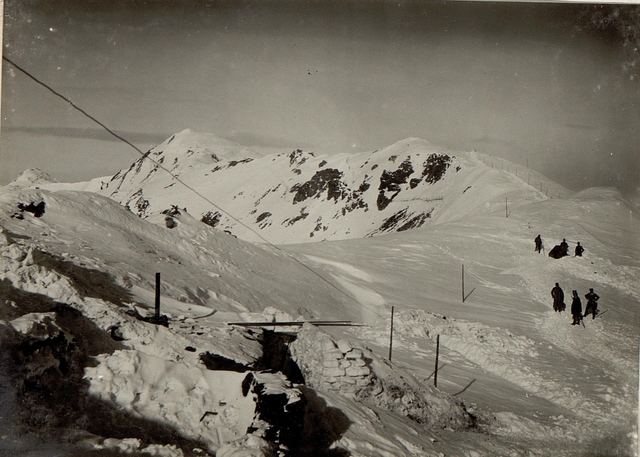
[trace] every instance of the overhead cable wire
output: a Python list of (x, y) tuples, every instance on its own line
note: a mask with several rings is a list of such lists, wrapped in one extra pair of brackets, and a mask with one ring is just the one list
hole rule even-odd
[(310, 267), (289, 253), (283, 250), (265, 238), (253, 229), (236, 218), (227, 211), (217, 205), (207, 197), (182, 180), (159, 162), (149, 156), (131, 142), (116, 133), (100, 121), (75, 104), (73, 101), (33, 75), (10, 59), (3, 55), (2, 59), (11, 65), (32, 80), (66, 102), (75, 109), (108, 132), (111, 135), (130, 146), (142, 156), (142, 160), (149, 160), (159, 168), (166, 172), (176, 181), (190, 191), (204, 200), (215, 208), (226, 214), (228, 217), (253, 233), (260, 239), (273, 248), (287, 256), (319, 278), (324, 282), (359, 305), (367, 309), (375, 314), (379, 317), (383, 317), (377, 311), (366, 305), (358, 301), (353, 297), (326, 279)]

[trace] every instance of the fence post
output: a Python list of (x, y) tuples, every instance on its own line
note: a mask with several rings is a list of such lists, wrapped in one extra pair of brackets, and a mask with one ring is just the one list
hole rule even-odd
[(158, 319), (160, 318), (160, 281), (161, 275), (158, 271), (156, 274), (156, 284), (155, 305), (155, 318)]
[(389, 352), (389, 361), (391, 361), (392, 357), (392, 349), (393, 329), (394, 310), (394, 306), (392, 306), (391, 311), (391, 322), (390, 333)]
[(437, 387), (438, 363), (439, 365), (439, 335), (438, 333), (437, 338), (436, 353), (435, 364), (434, 383), (434, 387)]
[(465, 300), (465, 295), (464, 278), (464, 264), (462, 264), (462, 300), (463, 304)]

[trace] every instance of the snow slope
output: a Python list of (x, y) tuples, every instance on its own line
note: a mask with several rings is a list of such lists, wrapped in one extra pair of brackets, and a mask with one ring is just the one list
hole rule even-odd
[[(169, 201), (180, 192), (161, 194), (141, 219), (104, 196), (38, 180), (0, 188), (0, 310), (0, 336), (7, 355), (2, 360), (0, 423), (9, 431), (0, 442), (0, 450), (8, 455), (43, 451), (31, 434), (44, 432), (43, 423), (63, 431), (62, 450), (83, 446), (96, 452), (128, 452), (140, 455), (265, 455), (290, 448), (290, 454), (393, 456), (410, 455), (521, 456), (637, 455), (639, 250), (640, 222), (636, 211), (613, 189), (593, 189), (552, 199), (522, 176), (487, 163), (487, 158), (474, 153), (453, 153), (455, 160), (440, 181), (411, 188), (410, 179), (399, 191), (376, 188), (361, 201), (376, 209), (381, 190), (391, 201), (386, 208), (333, 220), (327, 238), (352, 238), (308, 244), (308, 228), (294, 223), (284, 235), (276, 227), (262, 232), (293, 245), (252, 244), (203, 224), (198, 203)], [(377, 232), (386, 210), (407, 197), (432, 198), (442, 192), (428, 224), (394, 233)], [(573, 327), (569, 315), (552, 311), (550, 289), (559, 281), (567, 297), (573, 288), (583, 296), (591, 286), (601, 297), (602, 316)], [(75, 411), (61, 401), (60, 416), (47, 416), (47, 399), (25, 388), (32, 381), (58, 399), (47, 384), (65, 386), (56, 374), (67, 368), (79, 395)], [(238, 321), (287, 321), (298, 319), (350, 319), (363, 325), (355, 327), (285, 327), (282, 335), (226, 325)], [(377, 169), (388, 162), (398, 171), (403, 153), (422, 164), (435, 150), (420, 139), (382, 149)], [(580, 240), (586, 250), (583, 258), (553, 259), (533, 251), (533, 238), (540, 232), (547, 251), (565, 237), (572, 248)], [(236, 170), (264, 159), (259, 157), (235, 166), (200, 143), (205, 154), (179, 169), (181, 180), (204, 165)], [(269, 159), (302, 170), (292, 177), (312, 178), (321, 159), (298, 153)], [(168, 327), (151, 325), (156, 271), (162, 274), (162, 310), (169, 318)], [(340, 206), (326, 196), (327, 187), (307, 205), (327, 219)], [(249, 169), (221, 180), (228, 187), (241, 178), (268, 182), (271, 177)], [(283, 217), (299, 207), (274, 195), (265, 197)], [(336, 157), (331, 167), (372, 175), (346, 157)], [(225, 199), (248, 211), (256, 200), (229, 192)], [(441, 343), (437, 390), (433, 386), (436, 336)], [(389, 361), (390, 306), (395, 307), (392, 361)], [(178, 134), (174, 154), (182, 164), (183, 141)], [(26, 398), (32, 412), (30, 423), (18, 405)], [(161, 159), (172, 144), (167, 143), (156, 151)], [(240, 147), (232, 160), (241, 160), (246, 152)], [(231, 221), (228, 227), (240, 237), (241, 229)], [(258, 184), (246, 184), (247, 193), (257, 192)], [(144, 182), (153, 188), (156, 171)], [(44, 202), (44, 213), (37, 218), (34, 212)], [(280, 351), (291, 352), (293, 363)]]
[[(640, 231), (638, 216), (613, 189), (590, 189), (567, 199), (547, 200), (517, 207), (506, 217), (498, 211), (375, 239), (339, 241), (319, 246), (308, 244), (287, 247), (317, 265), (327, 267), (342, 286), (377, 312), (371, 326), (351, 330), (348, 336), (383, 353), (389, 345), (390, 305), (395, 306), (393, 358), (396, 365), (411, 370), (427, 384), (433, 380), (436, 335), (441, 337), (439, 388), (495, 412), (506, 434), (547, 441), (546, 455), (560, 455), (573, 449), (580, 455), (636, 455), (638, 388), (638, 337), (640, 264), (638, 254)], [(571, 290), (576, 289), (582, 298), (591, 286), (601, 296), (600, 309), (609, 311), (596, 319), (585, 319), (585, 326), (571, 326), (571, 315), (553, 312), (550, 291), (556, 281), (564, 288), (567, 305)], [(584, 256), (556, 260), (533, 251), (533, 238), (540, 232), (547, 248), (565, 237), (572, 248), (578, 240), (587, 248)], [(465, 269), (465, 301), (462, 300), (462, 265)]]

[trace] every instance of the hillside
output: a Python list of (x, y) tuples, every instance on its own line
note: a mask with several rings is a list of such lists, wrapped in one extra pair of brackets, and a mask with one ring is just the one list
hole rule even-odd
[(119, 202), (136, 214), (145, 218), (168, 211), (173, 207), (186, 208), (195, 218), (247, 240), (279, 244), (367, 237), (411, 229), (482, 212), (497, 201), (502, 208), (507, 197), (516, 205), (545, 198), (543, 193), (509, 173), (487, 165), (474, 153), (445, 151), (424, 140), (409, 138), (375, 152), (317, 157), (311, 152), (296, 149), (292, 153), (260, 157), (240, 145), (228, 144), (213, 136), (204, 137), (187, 130), (175, 135), (108, 180), (102, 179), (98, 192)]
[[(331, 223), (321, 244), (319, 232), (309, 238), (308, 226), (273, 224), (260, 233), (288, 242), (277, 245), (244, 241), (240, 224), (213, 226), (202, 223), (197, 201), (173, 202), (182, 192), (153, 194), (161, 185), (161, 169), (144, 175), (146, 162), (140, 162), (105, 185), (105, 179), (68, 185), (32, 171), (0, 191), (0, 337), (5, 350), (0, 361), (0, 424), (6, 431), (0, 442), (0, 454), (219, 456), (303, 455), (404, 456), (637, 456), (637, 436), (640, 249), (640, 221), (636, 210), (612, 188), (594, 188), (552, 199), (536, 185), (474, 153), (443, 152), (421, 140), (409, 140), (358, 158), (334, 157), (330, 167), (344, 174), (329, 187), (307, 185), (324, 159), (297, 152), (292, 156), (308, 159), (293, 167), (288, 155), (260, 157), (224, 142), (218, 151), (205, 146), (213, 137), (200, 137), (200, 152), (183, 157), (187, 133), (156, 149), (156, 159), (177, 160), (179, 180), (219, 166), (215, 188), (231, 207), (249, 210), (255, 202), (253, 193), (277, 173), (259, 173), (258, 163), (267, 157), (297, 191), (271, 192), (255, 206), (284, 218), (302, 203)], [(573, 288), (582, 296), (592, 287), (601, 296), (599, 317), (571, 327), (571, 315), (552, 311), (550, 291), (556, 281), (564, 288), (567, 305)], [(80, 190), (99, 189), (130, 195), (125, 187), (137, 182), (150, 200), (142, 218), (105, 196)], [(430, 217), (410, 230), (377, 230), (398, 203), (413, 214), (435, 205)], [(378, 184), (360, 193), (364, 206), (342, 215), (341, 208), (354, 196), (327, 198), (331, 189), (351, 188), (367, 175)], [(418, 168), (433, 155), (446, 154), (452, 161), (438, 181), (427, 183), (428, 171), (413, 188), (410, 180), (430, 167)], [(545, 254), (565, 237), (572, 249), (579, 240), (586, 250), (583, 257), (550, 258)], [(350, 320), (358, 326), (273, 326), (265, 321)], [(153, 324), (155, 273), (162, 273), (161, 304), (166, 326)], [(410, 166), (417, 170), (403, 183), (378, 189), (389, 175), (400, 179)], [(322, 189), (298, 204), (291, 200), (302, 189)], [(434, 385), (435, 341), (440, 340), (437, 389)], [(541, 233), (546, 252), (534, 253), (533, 237)], [(392, 358), (389, 349), (392, 305), (395, 313)], [(378, 167), (365, 171), (360, 165), (373, 158)], [(245, 195), (232, 177), (245, 179)], [(258, 328), (227, 324), (263, 322)], [(238, 151), (226, 159), (223, 151)]]

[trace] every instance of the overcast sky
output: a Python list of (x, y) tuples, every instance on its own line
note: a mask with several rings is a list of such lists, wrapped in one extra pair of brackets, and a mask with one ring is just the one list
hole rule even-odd
[[(589, 13), (600, 7), (581, 4), (371, 1), (167, 1), (11, 0), (5, 3), (4, 54), (144, 151), (184, 128), (216, 134), (263, 152), (277, 152), (300, 148), (322, 153), (373, 151), (407, 137), (419, 137), (451, 149), (483, 151), (531, 167), (570, 188), (610, 185), (626, 190), (639, 187), (640, 79), (628, 67), (630, 54), (612, 28), (601, 30), (589, 26)], [(25, 168), (38, 167), (61, 181), (76, 181), (112, 174), (139, 158), (136, 151), (110, 137), (87, 118), (4, 62), (2, 78), (2, 121), (0, 184), (6, 184)]]

